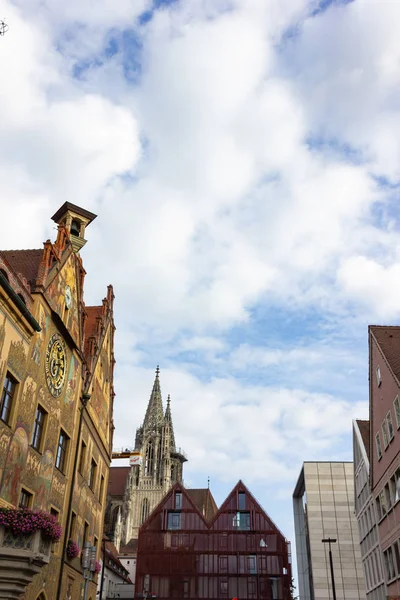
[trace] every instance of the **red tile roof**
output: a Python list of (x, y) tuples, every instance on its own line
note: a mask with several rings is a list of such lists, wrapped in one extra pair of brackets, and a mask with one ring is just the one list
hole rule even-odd
[(89, 351), (89, 339), (93, 336), (97, 337), (97, 319), (102, 317), (103, 311), (103, 306), (90, 306), (85, 308), (87, 313), (87, 317), (85, 321), (84, 332), (85, 341), (84, 346), (84, 353), (86, 357), (88, 357)]
[(43, 253), (43, 249), (31, 249), (27, 250), (6, 250), (0, 251), (2, 255), (16, 273), (21, 273), (24, 278), (29, 282), (37, 278), (38, 271)]
[(187, 493), (190, 497), (192, 501), (207, 521), (214, 517), (218, 510), (218, 508), (210, 490), (206, 488), (201, 489), (186, 489)]
[(124, 467), (111, 467), (110, 469), (108, 490), (108, 494), (112, 496), (124, 496), (126, 481), (130, 471), (129, 465)]
[(372, 333), (379, 345), (389, 365), (397, 379), (400, 381), (400, 326), (376, 326), (374, 325), (369, 327), (370, 332)]
[(129, 544), (122, 544), (121, 542), (119, 555), (132, 555), (132, 554), (136, 555), (137, 551), (138, 543), (138, 539), (134, 538), (133, 538), (127, 543)]
[(370, 459), (370, 424), (369, 420), (356, 420), (364, 445), (368, 459), (369, 461)]

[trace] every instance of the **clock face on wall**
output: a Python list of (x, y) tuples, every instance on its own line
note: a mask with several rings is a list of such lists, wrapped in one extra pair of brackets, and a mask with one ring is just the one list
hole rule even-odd
[(65, 344), (61, 336), (56, 333), (50, 339), (46, 353), (46, 357), (45, 368), (47, 385), (52, 395), (57, 397), (61, 394), (63, 385), (65, 380), (66, 368), (66, 357)]

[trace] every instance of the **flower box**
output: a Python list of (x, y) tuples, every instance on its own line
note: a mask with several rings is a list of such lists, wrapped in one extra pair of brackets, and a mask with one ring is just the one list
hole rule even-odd
[(36, 513), (32, 511), (17, 509), (0, 509), (0, 597), (17, 600), (31, 582), (34, 576), (39, 573), (42, 567), (49, 563), (52, 543), (58, 540), (61, 535), (61, 528), (54, 517), (46, 513)]

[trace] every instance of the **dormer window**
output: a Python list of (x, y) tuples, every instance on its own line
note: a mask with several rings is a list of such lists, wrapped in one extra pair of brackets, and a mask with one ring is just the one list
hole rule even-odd
[(376, 375), (378, 388), (381, 385), (382, 381), (380, 367), (378, 366), (376, 370)]
[(71, 225), (71, 234), (78, 237), (80, 236), (80, 230), (81, 224), (79, 220), (73, 219)]

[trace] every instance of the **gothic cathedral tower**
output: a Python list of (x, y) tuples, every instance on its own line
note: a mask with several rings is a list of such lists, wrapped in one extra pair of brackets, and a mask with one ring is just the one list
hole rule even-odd
[(126, 544), (133, 539), (137, 539), (140, 526), (174, 483), (182, 480), (183, 464), (187, 459), (182, 450), (176, 447), (170, 404), (170, 397), (168, 396), (166, 409), (164, 413), (159, 376), (159, 368), (157, 366), (155, 380), (142, 426), (137, 429), (136, 434), (134, 456), (139, 458), (136, 462), (132, 461), (127, 477), (122, 505), (121, 534), (121, 541)]

